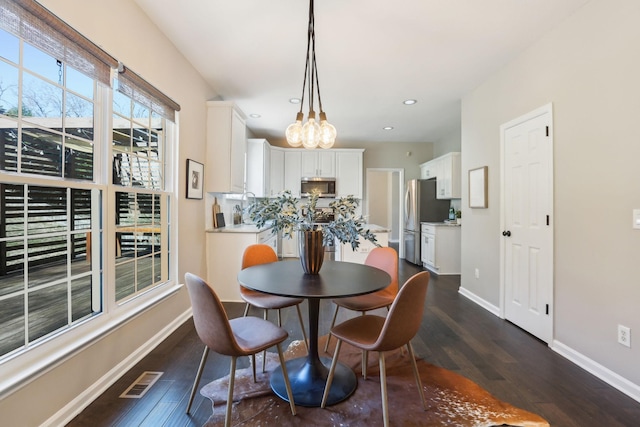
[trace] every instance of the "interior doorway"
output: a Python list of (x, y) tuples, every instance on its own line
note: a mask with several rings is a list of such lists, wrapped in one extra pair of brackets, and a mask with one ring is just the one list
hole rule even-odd
[(365, 186), (364, 215), (368, 223), (375, 224), (390, 229), (389, 240), (394, 246), (398, 245), (398, 252), (400, 258), (405, 258), (403, 245), (399, 245), (402, 240), (403, 228), (402, 218), (404, 214), (403, 209), (404, 169), (400, 168), (366, 168)]

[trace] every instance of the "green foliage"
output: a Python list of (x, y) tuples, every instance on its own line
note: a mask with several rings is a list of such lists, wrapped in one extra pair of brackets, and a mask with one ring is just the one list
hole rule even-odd
[(300, 231), (319, 230), (323, 232), (323, 245), (329, 245), (336, 239), (342, 243), (349, 243), (354, 250), (360, 246), (359, 236), (377, 245), (376, 237), (370, 230), (364, 228), (365, 222), (362, 216), (356, 215), (356, 210), (359, 204), (358, 199), (351, 195), (339, 198), (331, 202), (329, 206), (334, 215), (334, 220), (327, 223), (321, 223), (324, 213), (316, 210), (319, 194), (313, 192), (307, 202), (301, 203), (300, 199), (292, 196), (290, 191), (285, 191), (275, 198), (258, 200), (248, 207), (249, 217), (260, 228), (269, 225), (273, 226), (272, 233), (282, 231), (284, 237), (291, 238), (294, 232)]

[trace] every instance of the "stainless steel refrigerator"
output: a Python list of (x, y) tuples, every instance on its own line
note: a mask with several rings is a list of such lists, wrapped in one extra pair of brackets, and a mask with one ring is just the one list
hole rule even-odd
[(441, 200), (436, 198), (436, 178), (427, 180), (411, 180), (407, 181), (405, 194), (404, 231), (404, 235), (403, 239), (405, 258), (409, 262), (420, 265), (421, 263), (421, 238), (420, 234), (421, 226), (420, 222), (442, 222), (448, 218), (448, 213), (450, 206), (450, 200)]

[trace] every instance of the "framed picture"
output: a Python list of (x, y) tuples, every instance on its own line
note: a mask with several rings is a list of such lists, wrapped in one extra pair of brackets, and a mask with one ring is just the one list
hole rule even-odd
[(187, 176), (186, 183), (187, 187), (186, 192), (186, 197), (189, 199), (203, 199), (204, 169), (204, 165), (191, 159), (187, 159)]
[(488, 208), (488, 199), (487, 195), (488, 183), (487, 184), (488, 167), (484, 166), (476, 169), (469, 170), (469, 208)]

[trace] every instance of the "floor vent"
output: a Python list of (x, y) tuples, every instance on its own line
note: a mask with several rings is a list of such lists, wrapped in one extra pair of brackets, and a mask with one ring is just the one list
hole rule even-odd
[(123, 398), (141, 398), (151, 387), (163, 374), (163, 372), (159, 372), (145, 371), (118, 397)]

